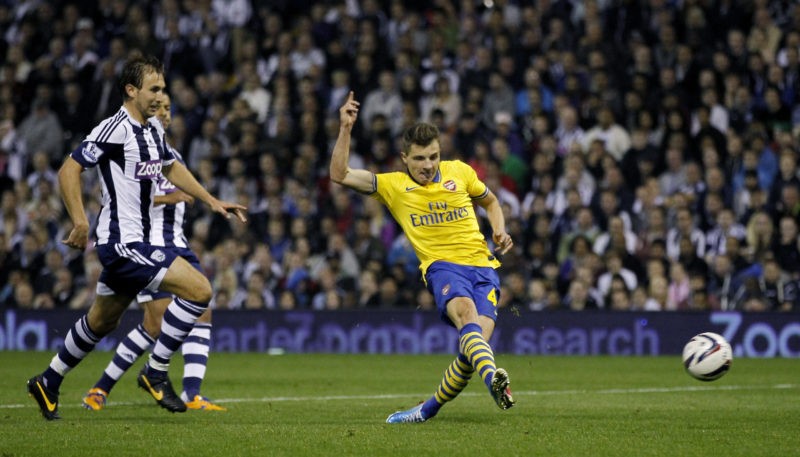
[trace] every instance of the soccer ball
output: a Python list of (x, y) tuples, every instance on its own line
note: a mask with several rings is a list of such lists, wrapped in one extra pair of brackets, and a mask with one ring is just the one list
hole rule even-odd
[(713, 381), (723, 376), (729, 369), (732, 363), (733, 356), (731, 346), (721, 335), (710, 332), (705, 332), (695, 336), (684, 346), (682, 357), (684, 366), (688, 374), (697, 379), (703, 381)]

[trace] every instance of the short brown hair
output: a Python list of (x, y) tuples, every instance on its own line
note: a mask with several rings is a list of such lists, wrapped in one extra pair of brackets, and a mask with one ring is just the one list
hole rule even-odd
[(128, 60), (122, 70), (118, 83), (120, 92), (124, 100), (129, 99), (125, 87), (130, 84), (137, 88), (141, 89), (143, 83), (145, 72), (155, 72), (158, 74), (164, 74), (164, 69), (163, 65), (156, 57), (149, 55), (139, 55)]
[(404, 153), (408, 153), (412, 145), (416, 145), (424, 147), (428, 146), (434, 141), (439, 141), (439, 130), (435, 125), (424, 122), (418, 122), (405, 130), (403, 137), (402, 150)]

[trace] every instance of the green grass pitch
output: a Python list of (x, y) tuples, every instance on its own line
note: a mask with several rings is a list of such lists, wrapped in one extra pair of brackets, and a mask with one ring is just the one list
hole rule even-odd
[[(387, 414), (417, 404), (432, 393), (451, 356), (313, 355), (212, 354), (203, 392), (227, 407), (229, 411), (171, 414), (157, 407), (153, 400), (135, 386), (135, 374), (142, 361), (117, 384), (104, 411), (90, 412), (80, 408), (80, 400), (110, 359), (111, 353), (94, 353), (69, 375), (61, 389), (61, 421), (45, 422), (25, 390), (25, 380), (45, 367), (52, 354), (35, 352), (0, 352), (0, 456), (101, 456), (105, 455), (234, 456), (633, 456), (796, 456), (800, 445), (800, 361), (789, 359), (735, 359), (731, 371), (718, 381), (704, 384), (687, 376), (678, 357), (536, 357), (497, 355), (498, 365), (509, 370), (517, 405), (506, 412), (498, 409), (481, 383), (475, 381), (434, 419), (422, 424), (384, 424)], [(176, 360), (170, 373), (174, 383), (180, 384), (181, 364)]]

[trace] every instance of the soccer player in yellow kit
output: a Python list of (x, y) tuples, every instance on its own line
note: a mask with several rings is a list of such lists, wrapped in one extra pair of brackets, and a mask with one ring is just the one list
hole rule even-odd
[(417, 123), (404, 131), (401, 157), (407, 171), (375, 174), (367, 170), (350, 168), (348, 164), (351, 131), (357, 118), (359, 105), (351, 91), (340, 111), (340, 130), (332, 155), (330, 167), (331, 180), (377, 199), (386, 206), (403, 229), (421, 262), (420, 268), (427, 287), (434, 296), (437, 308), (443, 320), (459, 330), (459, 354), (447, 369), (438, 388), (432, 397), (418, 406), (391, 414), (387, 419), (388, 423), (424, 422), (434, 416), (445, 403), (455, 398), (466, 386), (473, 373), (477, 372), (500, 409), (507, 409), (514, 405), (507, 371), (496, 367), (492, 349), (488, 343), (495, 327), (500, 284), (496, 269), (501, 264), (488, 247), (480, 230), (473, 201), (485, 208), (493, 233), (492, 237), (498, 254), (506, 253), (514, 244), (506, 230), (504, 217), (498, 199), (478, 177), (471, 167), (460, 161), (441, 161), (438, 129), (429, 123)]

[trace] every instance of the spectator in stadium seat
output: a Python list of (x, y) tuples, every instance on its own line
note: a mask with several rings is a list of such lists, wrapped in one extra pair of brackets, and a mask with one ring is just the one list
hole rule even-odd
[(680, 242), (682, 238), (688, 238), (696, 250), (697, 256), (701, 258), (705, 256), (705, 250), (706, 246), (704, 233), (696, 227), (691, 211), (687, 208), (679, 208), (676, 212), (675, 220), (676, 220), (675, 226), (668, 231), (666, 240), (667, 256), (672, 260), (678, 260), (680, 253)]
[(527, 290), (528, 308), (533, 311), (541, 311), (547, 309), (549, 305), (547, 298), (547, 289), (544, 281), (540, 279), (533, 279), (528, 282)]
[(367, 125), (371, 125), (373, 118), (376, 114), (383, 114), (390, 123), (392, 133), (396, 134), (400, 132), (400, 128), (399, 121), (402, 108), (402, 103), (395, 75), (392, 71), (385, 69), (379, 73), (378, 80), (378, 87), (366, 95), (364, 105), (364, 117)]
[(599, 255), (604, 255), (613, 248), (620, 247), (629, 254), (634, 254), (639, 246), (639, 241), (635, 233), (631, 230), (625, 227), (625, 223), (622, 217), (615, 215), (609, 219), (607, 230), (599, 234), (592, 245), (592, 250)]
[(774, 224), (767, 211), (758, 211), (751, 216), (746, 225), (746, 233), (745, 237), (750, 254), (756, 261), (760, 261), (764, 256), (769, 254), (774, 245), (774, 241), (776, 237)]
[(800, 223), (800, 184), (794, 183), (786, 183), (781, 189), (781, 199), (777, 205), (776, 203), (776, 217), (783, 217), (785, 216), (793, 218), (796, 222)]
[(614, 311), (629, 311), (633, 309), (632, 292), (631, 292), (624, 288), (618, 288), (611, 291), (609, 298), (604, 308)]
[(24, 141), (26, 146), (26, 150), (32, 152), (37, 151), (41, 151), (45, 153), (51, 163), (57, 163), (63, 159), (62, 153), (63, 149), (63, 139), (62, 128), (57, 116), (51, 109), (46, 99), (37, 99), (33, 101), (33, 108), (30, 114), (22, 120), (17, 129), (17, 133), (20, 139)]
[(490, 73), (488, 87), (483, 97), (482, 120), (487, 127), (492, 130), (496, 130), (496, 115), (501, 112), (508, 113), (513, 117), (515, 114), (514, 93), (510, 85), (499, 72), (494, 71)]
[[(460, 96), (450, 88), (450, 82), (448, 78), (441, 76), (435, 82), (431, 93), (423, 97), (420, 101), (420, 113), (423, 120), (427, 122), (432, 122), (433, 113), (437, 110), (442, 111), (444, 127), (443, 132), (447, 132), (455, 130), (458, 121), (461, 115), (462, 109), (462, 101)], [(397, 119), (393, 115), (390, 119)]]
[(732, 301), (733, 305), (733, 309), (740, 311), (755, 312), (762, 312), (770, 310), (770, 305), (761, 289), (759, 285), (759, 278), (752, 276), (744, 279), (736, 291)]
[(562, 300), (562, 308), (573, 311), (579, 311), (595, 309), (599, 309), (600, 305), (589, 293), (589, 286), (582, 280), (576, 278), (569, 283), (568, 291), (564, 296)]
[(685, 310), (689, 308), (689, 303), (691, 291), (689, 277), (683, 265), (677, 261), (673, 261), (670, 265), (669, 272), (669, 283), (667, 291), (667, 300), (664, 309), (668, 311)]
[(794, 280), (800, 279), (800, 237), (798, 237), (798, 225), (795, 219), (789, 216), (781, 216), (779, 223), (779, 234), (772, 249), (776, 259), (782, 270), (790, 274)]
[(609, 297), (612, 287), (612, 283), (619, 278), (628, 291), (634, 290), (638, 284), (638, 279), (634, 272), (624, 267), (622, 257), (619, 252), (613, 250), (606, 253), (604, 257), (604, 262), (606, 266), (606, 272), (599, 276), (597, 280), (598, 290), (603, 297)]
[(765, 260), (762, 265), (763, 270), (761, 277), (758, 278), (758, 286), (766, 302), (767, 310), (776, 311), (792, 311), (796, 304), (798, 297), (798, 283), (788, 277), (784, 273), (775, 259), (770, 258)]
[(597, 113), (597, 123), (587, 130), (583, 138), (582, 144), (584, 152), (588, 152), (590, 144), (596, 139), (602, 141), (605, 149), (618, 163), (631, 146), (631, 139), (629, 134), (623, 127), (616, 123), (614, 114), (611, 108), (607, 106), (602, 106)]
[[(460, 339), (459, 355), (451, 364), (435, 395), (419, 406), (392, 414), (387, 419), (388, 423), (423, 422), (436, 415), (442, 406), (464, 389), (473, 373), (478, 374), (494, 400), (502, 410), (514, 405), (507, 372), (496, 366), (491, 348), (488, 342), (493, 332), (500, 282), (495, 270), (500, 264), (477, 228), (477, 217), (469, 202), (474, 200), (485, 209), (492, 231), (492, 241), (500, 255), (513, 248), (513, 241), (506, 231), (503, 212), (497, 199), (485, 184), (478, 180), (473, 169), (461, 161), (441, 161), (438, 130), (427, 123), (417, 123), (404, 132), (401, 156), (407, 172), (373, 174), (366, 170), (349, 168), (348, 161), (352, 129), (356, 121), (359, 105), (351, 92), (340, 110), (340, 133), (333, 150), (330, 166), (331, 180), (363, 193), (370, 194), (390, 208), (417, 251), (428, 288), (435, 295), (440, 317), (459, 331)], [(458, 246), (444, 249), (445, 240), (457, 240)], [(442, 238), (432, 237), (430, 229), (439, 231)], [(475, 281), (476, 275), (481, 276), (481, 286)], [(418, 226), (426, 229), (424, 238)], [(466, 213), (455, 208), (467, 208)]]
[(73, 297), (75, 292), (75, 288), (73, 278), (73, 274), (67, 267), (59, 267), (55, 273), (55, 281), (49, 294), (53, 297), (54, 307), (59, 308), (66, 309)]

